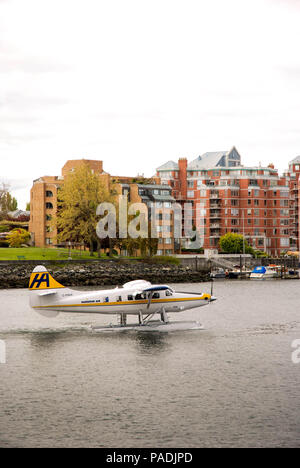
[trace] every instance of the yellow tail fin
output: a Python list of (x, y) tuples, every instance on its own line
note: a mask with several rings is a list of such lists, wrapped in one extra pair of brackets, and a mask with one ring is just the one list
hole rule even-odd
[(47, 289), (55, 289), (64, 288), (64, 286), (57, 282), (51, 275), (47, 270), (46, 268), (42, 266), (37, 266), (33, 271), (30, 278), (29, 285), (29, 290), (33, 291)]

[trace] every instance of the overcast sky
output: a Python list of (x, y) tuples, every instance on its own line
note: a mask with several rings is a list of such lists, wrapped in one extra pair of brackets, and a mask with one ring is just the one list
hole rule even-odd
[(186, 157), (190, 160), (207, 151), (227, 150), (236, 145), (245, 165), (267, 165), (272, 161), (281, 171), (287, 167), (288, 161), (300, 154), (300, 0), (95, 0), (0, 0), (0, 180), (10, 180), (14, 195), (18, 198), (20, 208), (25, 208), (32, 180), (43, 175), (58, 175), (67, 159), (100, 159), (104, 161), (104, 169), (114, 175), (153, 175), (156, 167), (171, 159)]

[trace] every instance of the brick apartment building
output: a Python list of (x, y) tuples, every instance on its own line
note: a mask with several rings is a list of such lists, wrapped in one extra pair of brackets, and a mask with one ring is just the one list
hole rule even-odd
[[(204, 239), (203, 249), (218, 249), (220, 237), (229, 232), (244, 234), (250, 244), (254, 249), (266, 251), (271, 255), (278, 255), (283, 251), (290, 250), (290, 239), (292, 231), (290, 216), (291, 202), (293, 202), (294, 212), (298, 214), (296, 205), (299, 199), (298, 183), (300, 172), (300, 158), (290, 168), (292, 174), (281, 176), (271, 163), (268, 167), (244, 167), (241, 163), (241, 156), (234, 146), (230, 151), (214, 152), (205, 153), (189, 163), (185, 158), (179, 159), (178, 163), (170, 161), (157, 168), (157, 175), (160, 179), (162, 184), (168, 184), (172, 189), (174, 198), (182, 204), (189, 202), (193, 207), (193, 223)], [(298, 215), (295, 214), (293, 229), (297, 231)], [(291, 186), (293, 186), (293, 200), (289, 199)]]
[(172, 195), (172, 188), (168, 185), (160, 185), (160, 179), (156, 177), (149, 180), (139, 176), (135, 177), (130, 177), (112, 176), (104, 171), (102, 161), (81, 159), (83, 160), (70, 160), (63, 166), (61, 176), (44, 176), (34, 181), (31, 191), (30, 202), (31, 210), (29, 228), (34, 245), (38, 247), (52, 246), (57, 244), (57, 232), (52, 225), (52, 219), (57, 211), (57, 202), (59, 189), (64, 182), (65, 178), (84, 162), (99, 176), (108, 190), (112, 184), (119, 195), (127, 196), (128, 203), (145, 203), (151, 214), (151, 206), (155, 202), (162, 211), (156, 214), (156, 229), (158, 233), (158, 255), (170, 255), (174, 253), (173, 219), (172, 210), (172, 205), (175, 201)]
[(300, 183), (300, 155), (292, 160), (289, 164), (289, 169), (284, 175), (288, 181), (290, 193), (290, 233), (291, 249), (298, 251), (300, 250), (299, 233), (300, 226), (299, 223), (299, 215), (300, 201), (299, 203), (300, 191), (299, 185)]

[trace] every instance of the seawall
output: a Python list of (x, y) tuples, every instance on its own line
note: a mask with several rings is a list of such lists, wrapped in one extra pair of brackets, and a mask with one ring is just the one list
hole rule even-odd
[(46, 261), (0, 262), (0, 289), (19, 288), (27, 288), (28, 286), (30, 275), (36, 265), (43, 264), (54, 276), (56, 280), (66, 286), (74, 287), (85, 286), (100, 286), (113, 285), (111, 286), (122, 285), (131, 280), (141, 279), (160, 284), (172, 283), (201, 282), (209, 280), (209, 271), (208, 267), (197, 270), (189, 266), (164, 265), (152, 263), (146, 263), (139, 261), (127, 261), (101, 260), (99, 261), (73, 261), (69, 262), (53, 261)]

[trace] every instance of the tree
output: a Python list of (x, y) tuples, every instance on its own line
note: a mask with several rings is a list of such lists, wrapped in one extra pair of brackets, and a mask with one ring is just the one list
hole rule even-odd
[(58, 193), (58, 210), (56, 215), (53, 219), (53, 226), (57, 228), (59, 241), (68, 241), (88, 244), (92, 256), (94, 243), (97, 243), (97, 251), (101, 246), (101, 241), (97, 236), (96, 231), (97, 219), (96, 210), (98, 205), (103, 202), (113, 201), (109, 191), (105, 186), (97, 174), (94, 173), (84, 161), (74, 172), (68, 175)]
[(228, 233), (220, 238), (220, 247), (221, 249), (224, 253), (241, 254), (243, 253), (245, 248), (245, 253), (249, 254), (253, 254), (253, 250), (251, 246), (250, 247), (246, 239), (241, 235), (233, 233)]
[(11, 196), (11, 195), (9, 191), (9, 186), (6, 184), (2, 183), (0, 187), (0, 211), (4, 213), (5, 214), (10, 211), (14, 211), (17, 210), (18, 204), (16, 198)]
[(30, 239), (30, 234), (26, 230), (19, 228), (17, 228), (13, 230), (7, 235), (7, 239), (10, 247), (14, 247), (17, 248), (22, 246), (22, 245), (27, 243)]
[(30, 203), (29, 201), (26, 205), (26, 211), (30, 211)]

